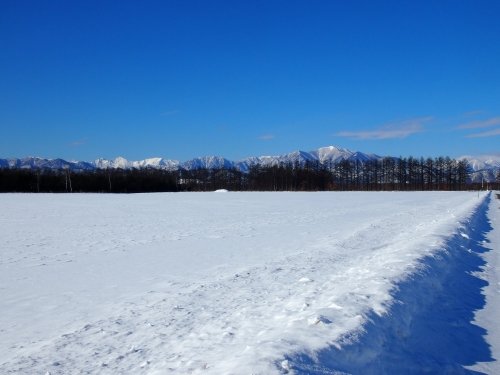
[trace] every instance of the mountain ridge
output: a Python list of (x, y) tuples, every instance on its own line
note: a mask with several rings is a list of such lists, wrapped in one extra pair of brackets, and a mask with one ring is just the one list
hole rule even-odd
[(32, 157), (5, 159), (0, 159), (0, 167), (17, 168), (63, 169), (68, 168), (72, 170), (103, 169), (132, 169), (153, 168), (170, 170), (181, 169), (187, 170), (205, 168), (211, 169), (220, 168), (235, 168), (244, 172), (249, 170), (253, 165), (271, 166), (286, 163), (298, 163), (302, 165), (308, 162), (318, 161), (322, 164), (328, 162), (337, 162), (341, 160), (377, 160), (383, 157), (373, 154), (366, 154), (358, 151), (354, 152), (347, 149), (333, 146), (327, 146), (309, 152), (298, 150), (286, 154), (267, 156), (269, 155), (253, 156), (235, 161), (217, 155), (196, 157), (183, 162), (173, 159), (168, 159), (156, 157), (135, 161), (130, 161), (123, 157), (119, 156), (114, 159), (99, 158), (91, 162), (85, 161), (67, 161), (59, 158), (55, 159), (49, 159), (38, 157)]
[[(235, 161), (219, 156), (204, 156), (193, 158), (183, 162), (176, 160), (156, 157), (135, 161), (130, 161), (120, 156), (114, 159), (99, 158), (91, 162), (85, 161), (67, 161), (61, 158), (49, 159), (38, 157), (13, 158), (9, 159), (0, 159), (0, 168), (23, 169), (51, 169), (55, 170), (66, 169), (73, 171), (87, 171), (97, 169), (143, 169), (150, 168), (171, 171), (181, 169), (185, 170), (233, 168), (245, 173), (255, 166), (261, 166), (266, 167), (287, 164), (303, 166), (308, 162), (317, 162), (321, 164), (335, 164), (344, 160), (351, 161), (358, 161), (362, 163), (372, 160), (379, 160), (384, 158), (376, 154), (357, 151), (352, 151), (348, 149), (334, 146), (326, 146), (310, 151), (295, 150), (287, 154), (254, 156)], [(472, 167), (472, 180), (476, 182), (485, 181), (495, 181), (496, 176), (500, 169), (500, 155), (481, 155), (477, 156), (462, 156), (456, 160), (467, 159)]]

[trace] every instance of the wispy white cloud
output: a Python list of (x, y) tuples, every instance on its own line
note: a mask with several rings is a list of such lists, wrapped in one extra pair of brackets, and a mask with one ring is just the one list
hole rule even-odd
[(259, 136), (258, 139), (264, 141), (269, 141), (275, 139), (275, 135), (271, 134), (266, 134)]
[(396, 139), (401, 139), (417, 133), (423, 132), (424, 130), (423, 124), (433, 119), (430, 117), (421, 117), (400, 122), (388, 124), (373, 130), (349, 131), (341, 131), (335, 134), (336, 136), (362, 140), (373, 140)]
[(486, 112), (482, 110), (471, 110), (473, 111), (469, 111), (462, 114), (463, 117), (472, 117), (478, 115), (483, 114)]
[(465, 137), (467, 138), (480, 138), (485, 137), (496, 136), (500, 135), (500, 128), (498, 128), (496, 129), (490, 130), (478, 133), (470, 134)]
[(459, 129), (471, 129), (486, 128), (495, 126), (500, 125), (500, 117), (495, 117), (484, 120), (479, 120), (466, 123), (458, 126)]
[(72, 147), (78, 147), (86, 144), (88, 140), (87, 138), (83, 138), (83, 139), (73, 141), (68, 144)]
[(163, 112), (162, 111), (161, 116), (169, 116), (174, 115), (180, 113), (180, 111), (178, 110), (170, 110), (168, 111)]

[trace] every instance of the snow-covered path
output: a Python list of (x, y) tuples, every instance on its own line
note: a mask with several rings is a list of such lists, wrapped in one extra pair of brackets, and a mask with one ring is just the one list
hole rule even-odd
[(404, 283), (408, 276), (422, 268), (420, 261), (427, 256), (439, 254), (453, 237), (456, 245), (470, 240), (466, 224), (484, 199), (475, 193), (428, 192), (424, 193), (213, 193), (122, 195), (0, 195), (0, 373), (101, 373), (166, 374), (170, 373), (237, 374), (247, 373), (266, 374), (294, 371), (295, 359), (302, 354), (313, 358), (318, 350), (339, 347), (354, 339), (368, 320), (380, 315), (382, 320), (394, 299), (394, 285)]

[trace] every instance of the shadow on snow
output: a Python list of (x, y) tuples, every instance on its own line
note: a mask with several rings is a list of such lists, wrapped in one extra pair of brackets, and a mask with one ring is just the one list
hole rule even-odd
[(486, 215), (490, 197), (487, 197), (473, 216), (465, 229), (468, 239), (458, 233), (448, 240), (445, 249), (434, 256), (429, 256), (422, 260), (422, 270), (400, 284), (394, 291), (395, 302), (386, 316), (371, 314), (364, 328), (364, 333), (339, 349), (333, 346), (321, 351), (314, 356), (302, 354), (288, 357), (295, 374), (481, 374), (463, 367), (480, 362), (493, 361), (490, 348), (485, 339), (486, 330), (472, 323), (475, 311), (482, 309), (486, 303), (482, 290), (488, 283), (474, 275), (486, 264), (480, 254), (490, 250), (487, 246), (486, 233), (492, 229)]

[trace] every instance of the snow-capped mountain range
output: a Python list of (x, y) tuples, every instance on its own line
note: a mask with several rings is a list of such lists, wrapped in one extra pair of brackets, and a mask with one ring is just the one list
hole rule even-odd
[(173, 170), (178, 169), (179, 165), (179, 161), (160, 158), (150, 158), (138, 161), (129, 161), (122, 157), (118, 157), (113, 160), (109, 160), (100, 158), (96, 160), (92, 163), (93, 167), (97, 169), (138, 169), (151, 168), (158, 169)]
[(151, 158), (138, 161), (130, 161), (122, 157), (118, 157), (112, 160), (100, 158), (92, 162), (78, 161), (66, 161), (62, 159), (48, 159), (36, 157), (30, 157), (19, 159), (0, 159), (0, 168), (45, 169), (63, 169), (68, 168), (72, 170), (117, 169), (136, 169), (151, 168), (167, 170), (173, 170), (180, 169), (189, 170), (207, 168), (207, 169), (234, 168), (244, 172), (248, 171), (251, 167), (257, 165), (270, 166), (288, 163), (303, 165), (307, 162), (334, 163), (344, 160), (358, 160), (363, 162), (369, 160), (376, 160), (382, 158), (374, 154), (367, 154), (333, 146), (327, 146), (310, 152), (300, 151), (295, 151), (284, 155), (251, 157), (238, 161), (234, 161), (218, 156), (207, 156), (199, 157), (183, 162), (175, 160), (160, 158)]
[[(333, 146), (327, 146), (309, 152), (301, 151), (295, 151), (284, 155), (251, 157), (238, 161), (234, 161), (218, 156), (206, 156), (194, 158), (184, 162), (156, 157), (137, 161), (130, 161), (122, 157), (118, 157), (112, 160), (99, 158), (92, 162), (80, 161), (68, 161), (61, 159), (48, 159), (37, 157), (28, 157), (20, 159), (0, 159), (0, 168), (41, 169), (69, 169), (73, 171), (81, 171), (99, 169), (141, 169), (150, 168), (166, 170), (173, 170), (182, 169), (186, 170), (203, 169), (235, 168), (243, 172), (248, 172), (252, 166), (271, 166), (285, 164), (291, 164), (303, 166), (306, 162), (318, 162), (322, 164), (334, 164), (344, 160), (365, 162), (371, 160), (380, 160), (382, 156), (355, 151)], [(494, 181), (497, 173), (500, 169), (500, 155), (484, 155), (482, 156), (463, 156), (458, 159), (468, 159), (473, 170), (472, 180), (477, 181)]]
[(496, 180), (496, 176), (500, 173), (500, 155), (482, 155), (478, 156), (463, 156), (458, 159), (467, 159), (473, 171), (471, 178), (475, 182), (481, 182), (482, 180), (492, 182)]

